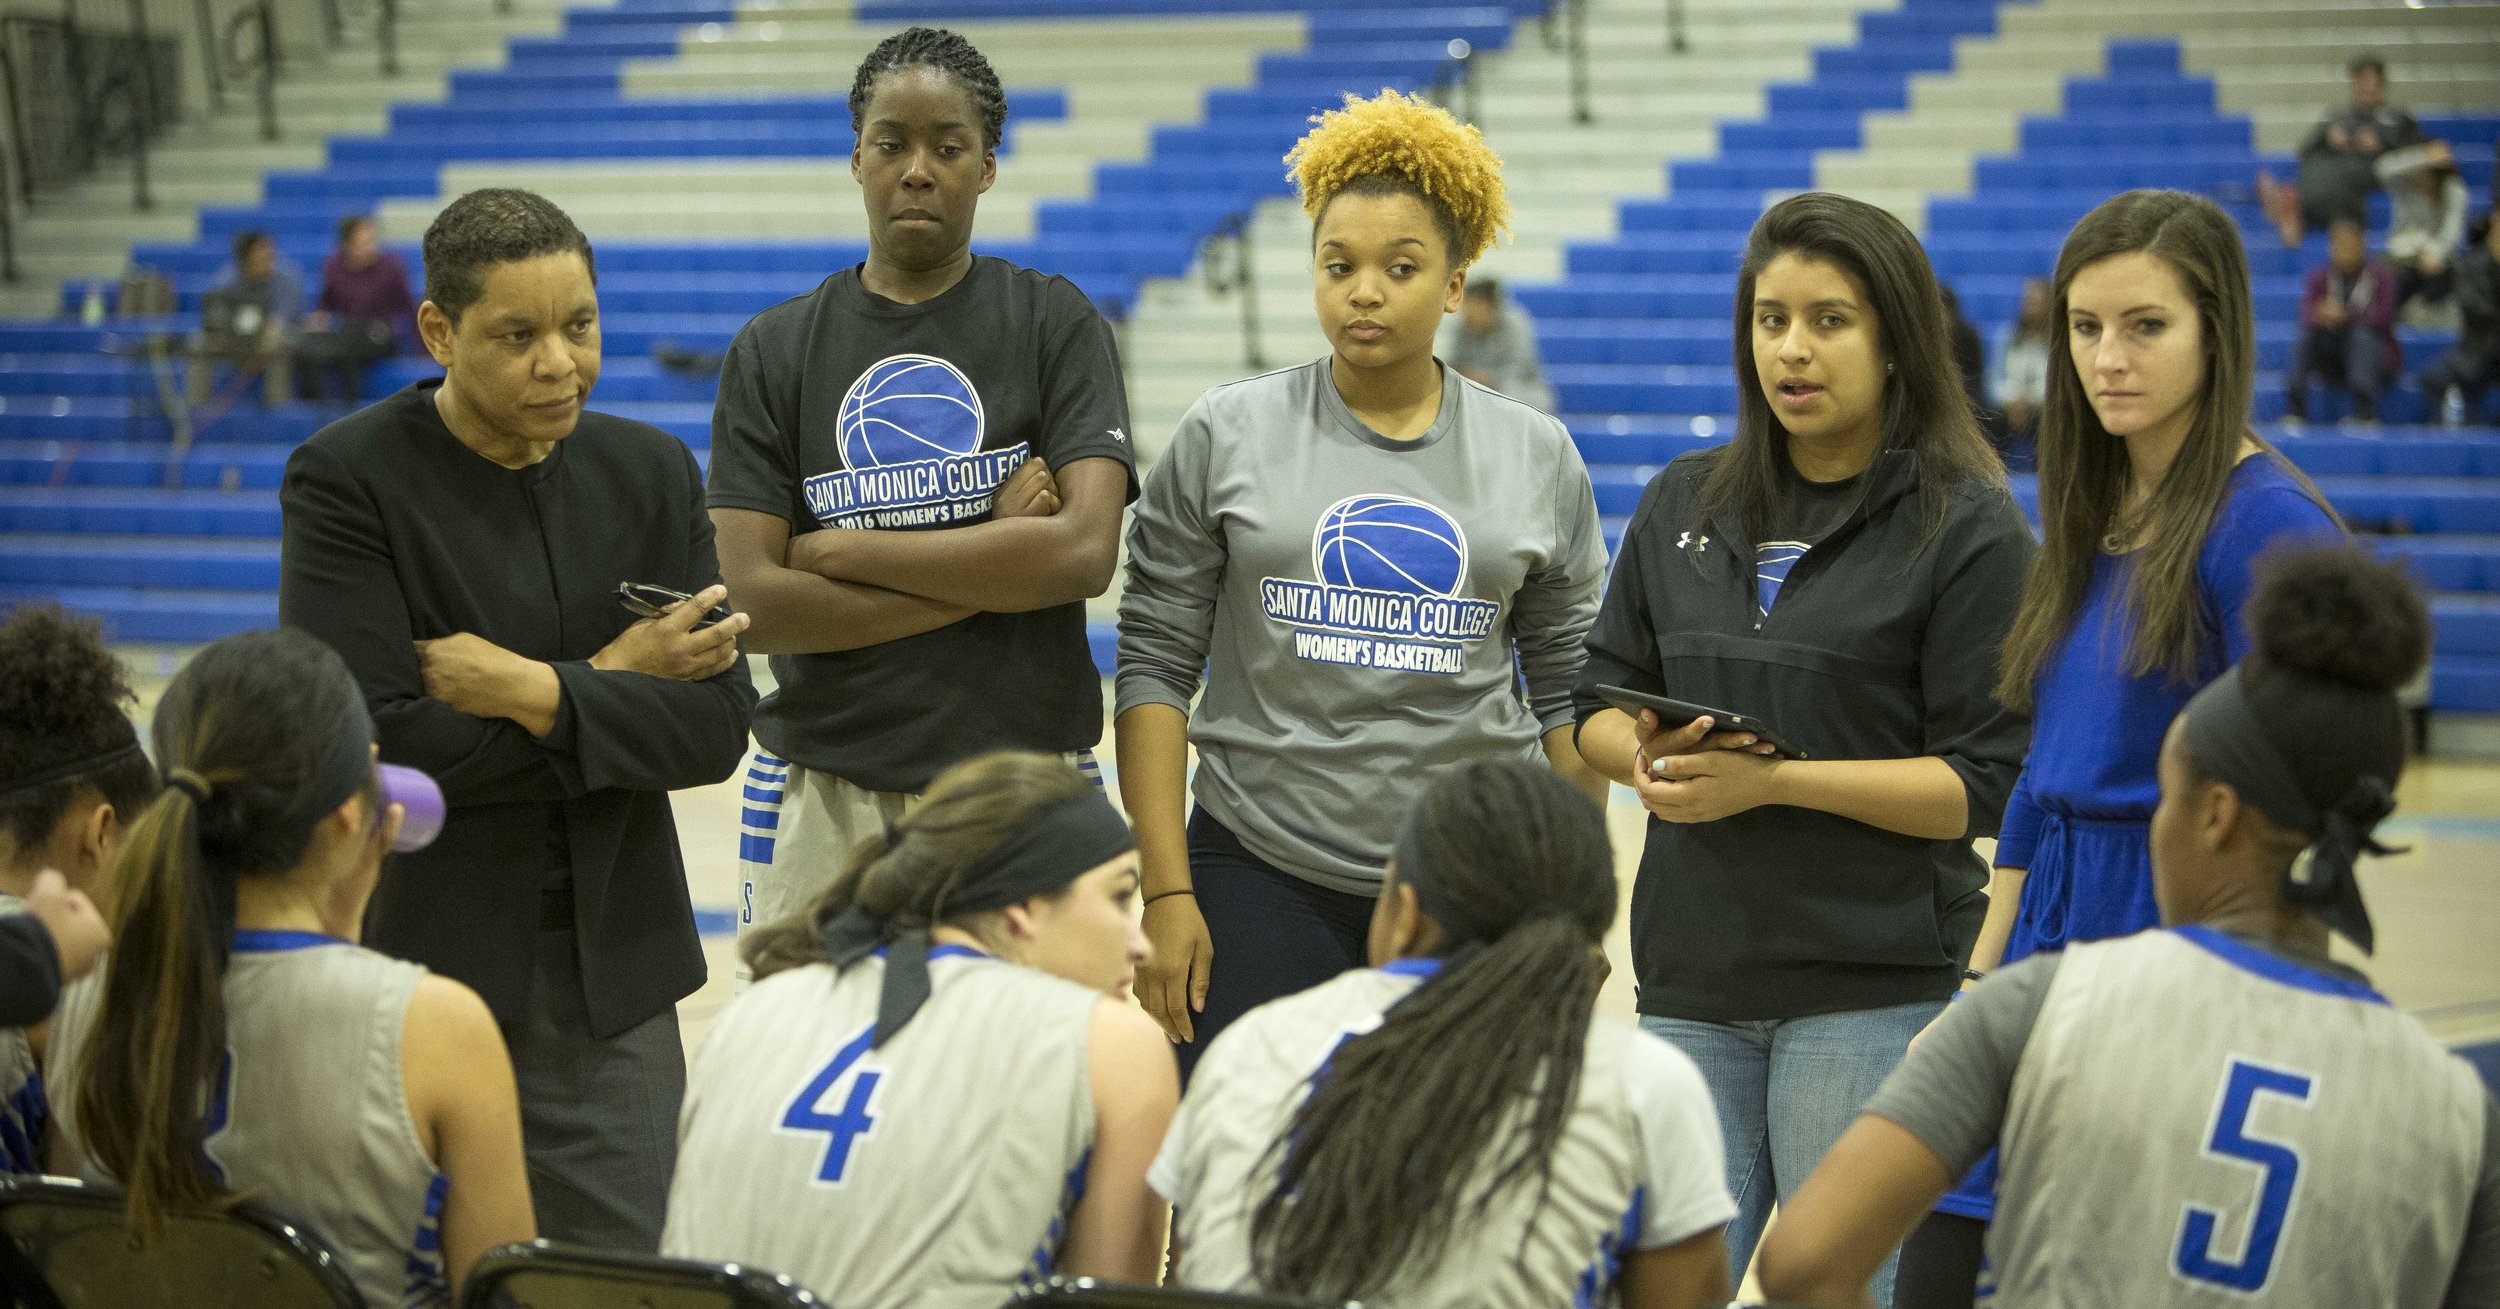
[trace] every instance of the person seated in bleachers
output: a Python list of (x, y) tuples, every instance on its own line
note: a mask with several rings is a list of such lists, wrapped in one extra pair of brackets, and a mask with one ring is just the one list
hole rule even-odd
[(2408, 736), (2397, 693), (2426, 663), (2431, 620), (2403, 566), (2341, 544), (2305, 548), (2269, 559), (2250, 605), (2253, 651), (2194, 698), (2168, 728), (2158, 761), (2159, 799), (2151, 829), (2152, 869), (2162, 928), (2033, 956), (1969, 989), (1907, 1057), (1781, 1214), (1764, 1242), (1758, 1274), (1767, 1299), (1798, 1306), (1863, 1306), (1869, 1276), (1956, 1174), (2002, 1141), (2001, 1205), (1986, 1242), (1993, 1305), (2186, 1309), (2259, 1303), (2281, 1309), (2427, 1309), (2500, 1303), (2500, 1108), (2469, 1066), (2329, 953), (2330, 931), (2367, 954), (2375, 937), (2353, 866), (2393, 809)]
[(247, 1195), (305, 1226), (327, 1244), (374, 1309), (447, 1307), (482, 1251), (535, 1236), (512, 1069), (490, 1011), (467, 986), (355, 944), (364, 910), (404, 812), (381, 791), (365, 697), (339, 655), (308, 634), (283, 628), (237, 634), (203, 647), (172, 680), (154, 716), (153, 737), (167, 785), (134, 824), (118, 860), (117, 949), (94, 1006), (66, 1005), (56, 1023), (54, 1113), (71, 1161), (90, 1182), (119, 1184), (135, 1231), (154, 1240), (167, 1217)]
[(371, 363), (398, 353), (405, 343), (416, 340), (414, 321), (416, 309), (407, 268), (398, 254), (381, 248), (376, 221), (368, 215), (352, 215), (340, 220), (337, 247), (323, 262), (320, 295), (295, 348), (313, 398), (322, 398), (325, 380), (333, 385), (339, 399), (351, 407), (361, 402), (363, 373)]
[(2348, 391), (2353, 422), (2376, 422), (2380, 387), (2402, 361), (2393, 331), (2398, 304), (2394, 272), (2385, 262), (2370, 257), (2360, 220), (2338, 218), (2330, 228), (2329, 262), (2309, 270), (2304, 284), (2299, 319), (2302, 330), (2287, 375), (2287, 410), (2293, 420), (2306, 421), (2309, 411), (2308, 387), (2313, 378)]
[(1149, 948), (1133, 916), (1139, 868), (1131, 831), (1097, 786), (1058, 756), (1001, 751), (944, 770), (915, 807), (858, 846), (836, 881), (801, 910), (749, 934), (742, 949), (757, 982), (716, 1019), (692, 1067), (662, 1248), (665, 1254), (772, 1269), (846, 1309), (989, 1309), (1056, 1274), (1149, 1283), (1164, 1255), (1164, 1215), (1143, 1180), (1179, 1098), (1174, 1058), (1156, 1025), (1128, 1002), (1134, 970)]
[(2051, 317), (2054, 299), (2048, 279), (2034, 277), (2025, 281), (2016, 317), (1999, 349), (1990, 387), (1996, 409), (2003, 415), (2004, 440), (2000, 448), (2009, 452), (2032, 444), (2046, 394), (2053, 342), (2061, 335)]
[(2386, 180), (2394, 210), (2385, 246), (2386, 257), (2396, 274), (2399, 311), (2416, 301), (2437, 302), (2448, 299), (2453, 286), (2453, 261), (2465, 236), (2471, 196), (2448, 143), (2436, 140), (2388, 153), (2379, 162), (2379, 173)]
[(2470, 421), (2479, 410), (2485, 389), (2500, 378), (2500, 233), (2488, 209), (2473, 221), (2470, 246), (2455, 262), (2453, 295), (2459, 311), (2461, 330), (2457, 343), (2424, 371), (2419, 381), (2426, 403), (2437, 405), (2443, 421), (2453, 425)]
[(1962, 311), (1957, 293), (1950, 284), (1939, 280), (1938, 288), (1948, 321), (1953, 356), (1965, 400), (1994, 444), (2002, 451), (2004, 442), (2001, 416), (1991, 409), (1987, 401), (1986, 386), (1988, 372), (1985, 345), (1978, 329)]
[(1667, 1041), (1594, 1011), (1619, 898), (1604, 816), (1585, 794), (1542, 763), (1499, 757), (1469, 762), (1431, 782), (1406, 817), (1369, 919), (1369, 966), (1252, 1010), (1219, 1035), (1203, 1058), (1149, 1180), (1176, 1208), (1182, 1229), (1175, 1280), (1185, 1287), (1433, 1309), (1444, 1306), (1624, 1305), (1624, 1309), (1694, 1309), (1726, 1303), (1730, 1286), (1723, 1232), (1736, 1207), (1723, 1180), (1718, 1118), (1697, 1066)]
[(292, 399), (291, 337), (301, 325), (305, 303), (300, 272), (281, 256), (268, 232), (251, 228), (233, 238), (233, 261), (222, 270), (201, 304), (202, 328), (192, 341), (187, 401), (194, 406), (205, 404), (212, 393), (215, 363), (232, 363), (262, 378), (265, 402), (274, 408)]
[(1553, 411), (1555, 396), (1545, 377), (1533, 322), (1523, 307), (1503, 295), (1499, 280), (1488, 277), (1468, 281), (1461, 309), (1446, 339), (1443, 361), (1463, 376), (1543, 411)]
[(48, 1017), (65, 988), (89, 973), (109, 940), (95, 901), (112, 904), (102, 876), (119, 844), (124, 824), (154, 797), (159, 782), (122, 707), (132, 698), (123, 667), (104, 646), (98, 625), (49, 606), (25, 605), (12, 612), (0, 630), (0, 944), (0, 957), (14, 962), (0, 988), (8, 1003), (0, 1027), (0, 1171), (41, 1172), (49, 1106), (40, 1072), (47, 1045)]
[(2350, 86), (2350, 102), (2325, 113), (2298, 149), (2299, 168), (2296, 183), (2287, 186), (2263, 171), (2257, 180), (2263, 209), (2286, 247), (2298, 246), (2309, 229), (2326, 226), (2343, 217), (2364, 222), (2368, 195), (2380, 185), (2375, 164), (2388, 151), (2419, 144), (2423, 136), (2411, 114), (2388, 103), (2385, 65), (2377, 55), (2365, 53), (2352, 57), (2347, 67)]

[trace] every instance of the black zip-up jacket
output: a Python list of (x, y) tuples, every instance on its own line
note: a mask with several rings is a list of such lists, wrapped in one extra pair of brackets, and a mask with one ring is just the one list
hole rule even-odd
[(1757, 607), (1753, 546), (1739, 523), (1700, 514), (1700, 490), (1718, 449), (1680, 456), (1649, 484), (1628, 528), (1588, 649), (1574, 708), (1581, 723), (1606, 706), (1593, 688), (1613, 684), (1755, 716), (1813, 759), (1942, 758), (1968, 788), (1969, 832), (1940, 841), (1891, 833), (1834, 813), (1771, 805), (1699, 825), (1650, 820), (1631, 911), (1640, 1012), (1709, 1022), (1787, 1018), (1943, 999), (1956, 989), (1984, 911), (1986, 870), (1970, 839), (1994, 833), (2029, 748), (2029, 720), (1994, 699), (2001, 645), (2017, 605), (2035, 541), (2007, 491), (1975, 482), (1955, 490), (1942, 528), (1927, 540), (1914, 458), (1903, 451), (1879, 455), (1860, 505), (1792, 567), (1766, 620)]

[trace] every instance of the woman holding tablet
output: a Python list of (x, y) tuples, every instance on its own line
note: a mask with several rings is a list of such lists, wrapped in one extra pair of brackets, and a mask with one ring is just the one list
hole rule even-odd
[[(2011, 621), (2033, 545), (1960, 386), (1941, 298), (1924, 252), (1897, 218), (1856, 200), (1814, 192), (1775, 205), (1754, 227), (1738, 277), (1735, 318), (1738, 429), (1730, 445), (1677, 458), (1648, 486), (1627, 532), (1580, 677), (1578, 750), (1593, 767), (1634, 788), (1652, 815), (1631, 909), (1641, 1022), (1692, 1056), (1713, 1091), (1737, 1213), (1726, 1240), (1732, 1272), (1741, 1274), (1773, 1203), (1793, 1192), (1958, 984), (1981, 916), (1985, 869), (1970, 840), (1993, 832), (2024, 757), (2028, 723), (1996, 702), (1997, 647)], [(1712, 733), (1708, 716), (1671, 730), (1606, 705), (1601, 685), (1725, 708), (1759, 719), (1809, 759), (1757, 753), (1748, 733)]]
[[(2134, 191), (2105, 202), (2075, 226), (2056, 266), (2051, 320), (2064, 333), (2069, 360), (2052, 370), (2039, 433), (2043, 545), (2008, 640), (1998, 695), (2006, 704), (2038, 712), (2034, 750), (2006, 811), (1985, 922), (1971, 960), (1977, 972), (2080, 942), (2135, 933), (2157, 924), (2149, 846), (2162, 732), (2192, 696), (2251, 648), (2244, 621), (2259, 554), (2277, 540), (2337, 538), (2341, 527), (2309, 481), (2250, 428), (2254, 317), (2238, 229), (2211, 201), (2177, 191)], [(1943, 1201), (1902, 1251), (1903, 1305), (1971, 1306), (1996, 1171), (1990, 1158)]]
[[(1547, 757), (1598, 795), (1604, 789), (1570, 748), (1572, 690), (1604, 573), (1604, 549), (1587, 473), (1564, 426), (1549, 415), (1465, 379), (1432, 355), (1436, 328), (1461, 302), (1467, 269), (1509, 220), (1498, 160), (1476, 132), (1429, 103), (1390, 91), (1324, 116), (1287, 158), (1313, 224), (1314, 305), (1333, 350), (1327, 358), (1210, 390), (1185, 416), (1136, 507), (1120, 621), (1116, 731), (1123, 798), (1136, 825), (1153, 958), (1139, 969), (1139, 1000), (1181, 1046), (1184, 1070), (1223, 1025), (1255, 1006), (1365, 965), (1365, 932), (1404, 796), (1471, 759)], [(1192, 816), (1186, 747), (1199, 751)]]

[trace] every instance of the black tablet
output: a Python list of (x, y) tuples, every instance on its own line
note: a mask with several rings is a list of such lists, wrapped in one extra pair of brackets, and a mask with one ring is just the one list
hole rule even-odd
[(1705, 715), (1714, 721), (1713, 731), (1740, 731), (1750, 733), (1762, 742), (1771, 745), (1783, 756), (1794, 759), (1808, 758), (1805, 753), (1792, 747), (1767, 724), (1745, 715), (1619, 687), (1601, 685), (1595, 689), (1610, 705), (1636, 718), (1644, 708), (1657, 715), (1662, 731), (1673, 731)]

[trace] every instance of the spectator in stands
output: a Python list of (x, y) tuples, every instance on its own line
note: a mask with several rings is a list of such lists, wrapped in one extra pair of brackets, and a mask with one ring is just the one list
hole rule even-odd
[(106, 967), (99, 1005), (66, 1007), (57, 1024), (60, 1131), (88, 1181), (118, 1184), (131, 1223), (145, 1240), (169, 1217), (248, 1195), (321, 1235), (369, 1305), (446, 1309), (481, 1252), (534, 1234), (511, 1064), (488, 1009), (467, 986), (356, 944), (366, 904), (405, 813), (382, 794), (374, 760), (375, 730), (357, 683), (336, 653), (302, 631), (275, 628), (227, 637), (195, 653), (168, 686), (151, 729), (167, 785), (135, 822), (120, 860), (122, 947)]
[(2288, 416), (2305, 422), (2309, 411), (2309, 385), (2312, 377), (2345, 389), (2350, 397), (2350, 418), (2358, 423), (2376, 422), (2380, 387), (2400, 364), (2401, 357), (2394, 333), (2397, 299), (2395, 275), (2385, 262), (2370, 258), (2360, 221), (2338, 218), (2330, 228), (2329, 262), (2310, 270), (2305, 281), (2300, 310), (2301, 334), (2286, 378)]
[(1999, 349), (1992, 387), (1996, 408), (2004, 415), (2005, 448), (2009, 451), (2031, 443), (2047, 390), (2052, 343), (2059, 335), (2053, 316), (2053, 297), (2048, 279), (2032, 278), (2025, 281), (2016, 318)]
[(2433, 303), (2447, 299), (2453, 285), (2453, 261), (2465, 236), (2470, 202), (2469, 191), (2447, 142), (2433, 141), (2389, 153), (2380, 160), (2381, 175), (2387, 179), (2394, 210), (2384, 252), (2397, 277), (2397, 299), (2400, 310), (2419, 298)]
[(1123, 796), (1138, 830), (1153, 956), (1139, 971), (1139, 1001), (1179, 1043), (1185, 1076), (1227, 1025), (1256, 1007), (1366, 964), (1368, 926), (1402, 815), (1394, 799), (1473, 759), (1543, 760), (1597, 798), (1606, 786), (1571, 749), (1570, 696), (1606, 568), (1604, 541), (1588, 475), (1567, 430), (1549, 414), (1460, 377), (1433, 353), (1445, 318), (1461, 308), (1466, 272), (1511, 221), (1499, 160), (1474, 128), (1420, 98), (1390, 90), (1325, 113), (1285, 157), (1311, 228), (1312, 306), (1331, 351), (1316, 360), (1210, 390), (1184, 415), (1136, 510), (1120, 617), (1115, 719)]
[(301, 327), (305, 304), (300, 273), (281, 256), (271, 235), (254, 228), (238, 234), (233, 240), (233, 261), (223, 269), (202, 304), (202, 329), (192, 342), (188, 397), (194, 406), (206, 403), (212, 393), (214, 364), (225, 361), (262, 374), (265, 402), (273, 408), (292, 400), (292, 335)]
[(1533, 322), (1523, 307), (1505, 296), (1497, 279), (1486, 277), (1467, 282), (1461, 311), (1448, 335), (1443, 361), (1465, 377), (1549, 413), (1554, 409), (1554, 394), (1545, 379)]
[(1985, 347), (1978, 329), (1962, 312), (1958, 295), (1950, 284), (1939, 280), (1939, 292), (1949, 320), (1953, 356), (1964, 397), (1984, 431), (2001, 450), (2003, 445), (2002, 416), (1989, 407), (1986, 394), (1987, 370)]
[[(445, 208), (425, 234), (421, 338), (443, 372), (328, 426), (290, 456), (282, 486), (281, 620), (326, 640), (357, 674), (378, 726), (382, 759), (432, 773), (446, 794), (448, 821), (429, 849), (397, 857), (375, 893), (366, 933), (375, 946), (474, 986), (502, 1025), (517, 1071), (540, 1230), (558, 1239), (648, 1252), (658, 1247), (685, 1071), (675, 1004), (706, 979), (667, 791), (723, 780), (742, 755), (754, 694), (737, 643), (744, 616), (705, 620), (722, 596), (697, 464), (681, 441), (653, 427), (585, 410), (602, 361), (592, 248), (562, 210), (528, 191), (471, 191)], [(690, 595), (638, 621), (618, 597), (628, 582)]]
[(415, 305), (405, 264), (396, 253), (381, 248), (377, 224), (370, 216), (354, 215), (340, 220), (338, 246), (324, 261), (319, 299), (296, 346), (313, 399), (320, 399), (325, 378), (334, 383), (340, 399), (350, 407), (360, 402), (364, 372), (371, 363), (391, 356), (414, 339)]
[(996, 73), (978, 50), (955, 33), (916, 26), (880, 42), (856, 70), (848, 104), (858, 141), (851, 165), (870, 222), (867, 259), (753, 319), (731, 343), (714, 415), (708, 501), (732, 595), (756, 616), (751, 646), (772, 656), (779, 689), (757, 711), (745, 835), (739, 841), (742, 937), (815, 902), (862, 840), (885, 831), (947, 765), (1007, 748), (1064, 755), (1091, 776), (1103, 724), (1100, 678), (1085, 640), (1085, 601), (1109, 588), (1134, 475), (1123, 377), (1112, 328), (1073, 283), (970, 250), (979, 198), (995, 179), (1008, 106)]
[[(2233, 220), (2211, 201), (2174, 191), (2132, 191), (2103, 203), (2077, 224), (2060, 251), (2046, 319), (2057, 342), (2038, 425), (2042, 545), (2006, 643), (1996, 700), (2035, 715), (2031, 750), (2002, 822), (1984, 917), (1969, 959), (1974, 974), (2077, 942), (2134, 933), (2155, 924), (2147, 833), (2155, 798), (2154, 764), (2165, 728), (2189, 697), (2249, 649), (2244, 622), (2258, 556), (2280, 540), (2336, 537), (2339, 524), (2306, 477), (2250, 429), (2255, 332), (2245, 252)], [(1903, 1246), (1895, 1309), (1971, 1309), (1984, 1229), (1994, 1210), (1994, 1160), (1968, 1177)]]
[(2453, 425), (2471, 421), (2479, 410), (2484, 390), (2500, 378), (2500, 224), (2495, 224), (2492, 211), (2487, 210), (2475, 219), (2471, 232), (2474, 244), (2456, 260), (2454, 296), (2462, 325), (2457, 343), (2424, 371), (2419, 383), (2426, 403), (2437, 405), (2443, 420)]
[(2258, 181), (2262, 205), (2285, 246), (2298, 246), (2309, 229), (2326, 226), (2341, 218), (2364, 223), (2368, 194), (2380, 184), (2375, 164), (2385, 152), (2420, 143), (2421, 131), (2410, 114), (2387, 103), (2385, 65), (2377, 55), (2364, 53), (2349, 61), (2350, 99), (2347, 105), (2327, 111), (2298, 150), (2299, 168), (2296, 184), (2289, 187), (2261, 171)]
[[(1730, 444), (1678, 457), (1648, 485), (1623, 539), (1577, 691), (1578, 749), (1591, 765), (1634, 790), (1651, 815), (1633, 902), (1632, 944), (1642, 1025), (1692, 1056), (1713, 1091), (1737, 1213), (1726, 1240), (1733, 1279), (1741, 1276), (1773, 1204), (1791, 1195), (1959, 984), (1984, 911), (1986, 868), (1971, 841), (1994, 833), (2030, 741), (2029, 721), (1994, 696), (1999, 644), (2014, 616), (2034, 542), (1962, 392), (1936, 278), (1914, 235), (1889, 212), (1850, 198), (1811, 192), (1774, 205), (1753, 228), (1737, 280), (1737, 430)], [(1755, 715), (1803, 756), (1766, 758), (1751, 735), (1609, 707), (1607, 686)]]

